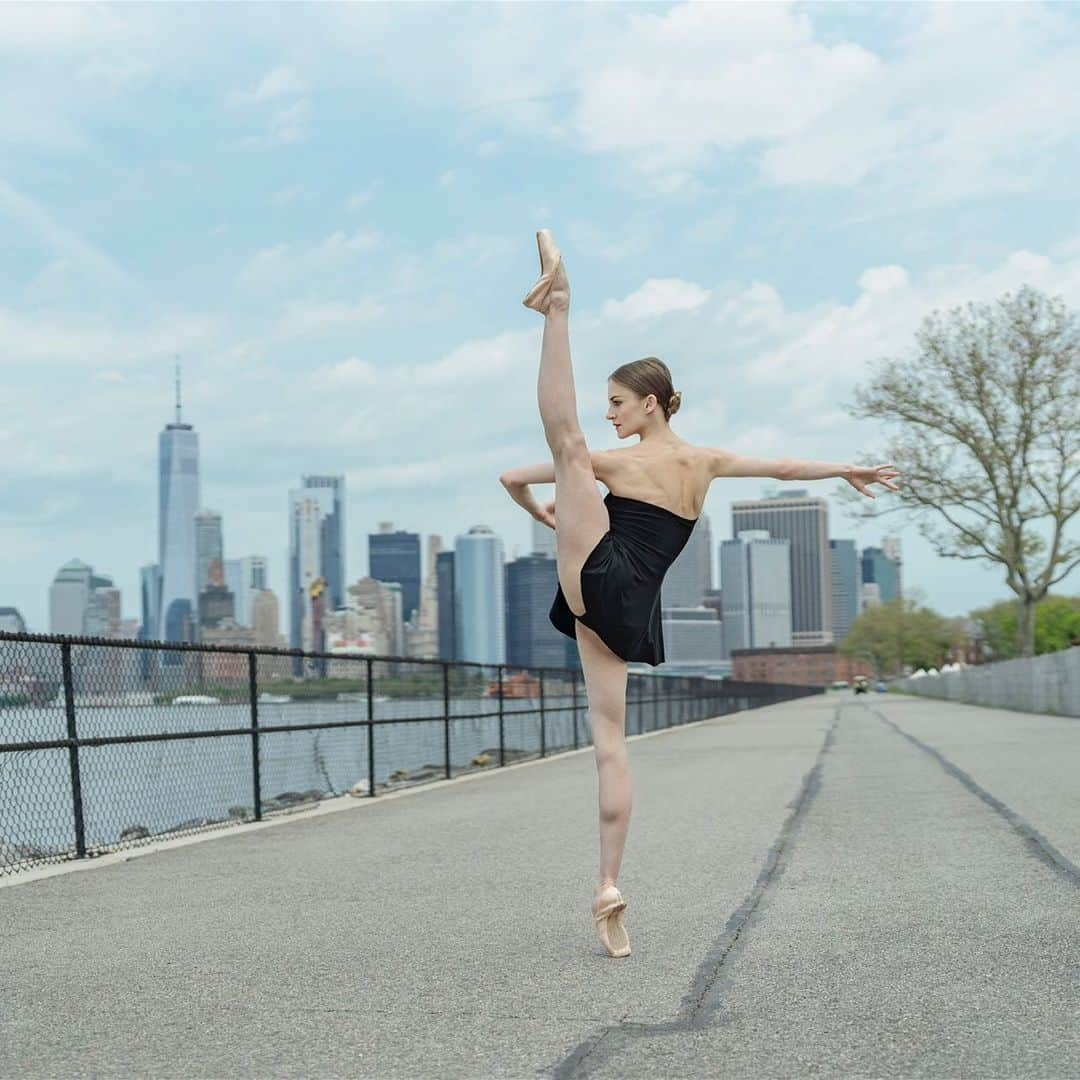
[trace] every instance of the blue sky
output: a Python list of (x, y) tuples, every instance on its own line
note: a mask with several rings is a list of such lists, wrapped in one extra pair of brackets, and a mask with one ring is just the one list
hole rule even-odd
[[(519, 302), (538, 274), (534, 230), (548, 225), (562, 248), (573, 289), (571, 332), (581, 422), (593, 447), (620, 445), (604, 419), (607, 372), (629, 359), (655, 354), (668, 362), (685, 397), (673, 429), (684, 439), (756, 455), (875, 462), (888, 432), (843, 410), (876, 358), (907, 353), (923, 315), (1031, 283), (1080, 307), (1080, 216), (1077, 203), (1080, 15), (1062, 4), (463, 4), (0, 6), (0, 356), (3, 395), (0, 603), (18, 606), (34, 630), (47, 630), (47, 587), (63, 561), (81, 557), (124, 589), (124, 616), (137, 616), (138, 566), (156, 560), (157, 434), (172, 415), (173, 355), (183, 359), (185, 416), (201, 434), (203, 504), (224, 514), (226, 557), (266, 553), (275, 590), (284, 586), (288, 491), (305, 472), (346, 474), (349, 579), (367, 573), (367, 535), (383, 521), (444, 540), (483, 522), (504, 537), (508, 558), (527, 550), (531, 521), (496, 482), (502, 469), (547, 457), (534, 394), (542, 319)], [(868, 546), (890, 532), (902, 536), (906, 582), (947, 615), (1009, 595), (998, 572), (939, 557), (901, 514), (856, 524), (834, 500), (829, 532)], [(729, 502), (776, 488), (771, 480), (716, 480), (705, 503), (716, 541), (731, 535)], [(804, 485), (829, 498), (838, 481)]]

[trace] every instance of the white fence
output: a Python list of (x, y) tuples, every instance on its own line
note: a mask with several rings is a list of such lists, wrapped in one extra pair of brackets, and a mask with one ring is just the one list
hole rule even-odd
[(973, 666), (941, 674), (896, 680), (892, 686), (924, 696), (1022, 711), (1080, 716), (1080, 647), (1072, 647), (1058, 652)]

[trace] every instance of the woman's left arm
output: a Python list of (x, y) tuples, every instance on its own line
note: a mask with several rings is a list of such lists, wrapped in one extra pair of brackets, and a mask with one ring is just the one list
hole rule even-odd
[(554, 463), (550, 461), (534, 465), (517, 467), (505, 471), (499, 478), (505, 487), (512, 484), (555, 483)]
[[(554, 503), (542, 508), (536, 501), (527, 485), (538, 483), (556, 483), (554, 463), (549, 461), (537, 464), (512, 468), (501, 474), (499, 479), (514, 500), (522, 506), (535, 518), (552, 527), (554, 518), (550, 509)], [(615, 450), (589, 450), (594, 476), (610, 488), (608, 480), (614, 463), (613, 456), (619, 452)]]
[(528, 485), (532, 483), (555, 483), (554, 462), (548, 462), (536, 465), (519, 467), (508, 470), (501, 475), (499, 479), (515, 502), (522, 506), (532, 517), (537, 518), (540, 508)]

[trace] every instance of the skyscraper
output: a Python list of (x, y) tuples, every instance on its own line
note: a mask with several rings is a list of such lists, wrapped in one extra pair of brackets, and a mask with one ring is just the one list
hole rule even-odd
[(232, 559), (226, 559), (224, 564), (225, 584), (235, 597), (235, 617), (240, 626), (255, 627), (252, 605), (254, 598), (258, 592), (269, 588), (268, 575), (268, 558), (262, 555), (253, 555)]
[(205, 509), (197, 512), (195, 529), (196, 543), (196, 565), (195, 592), (196, 600), (209, 583), (209, 572), (211, 561), (216, 559), (224, 565), (222, 517), (220, 513), (212, 510)]
[(438, 659), (455, 660), (460, 658), (457, 640), (457, 630), (458, 620), (456, 612), (455, 554), (452, 549), (438, 552), (436, 559), (436, 584), (438, 599)]
[(176, 417), (159, 435), (159, 564), (161, 577), (158, 631), (151, 637), (174, 642), (191, 640), (197, 615), (195, 588), (196, 566), (195, 516), (200, 504), (200, 486), (198, 436), (190, 424), (182, 422), (179, 365), (176, 367)]
[(74, 558), (60, 568), (50, 588), (49, 599), (49, 634), (82, 635), (85, 631), (85, 619), (94, 576), (91, 565)]
[(334, 514), (335, 493), (331, 487), (321, 485), (310, 487), (289, 490), (289, 644), (291, 648), (314, 649), (316, 633), (310, 589), (319, 577), (329, 582), (330, 556), (326, 523)]
[(138, 637), (142, 641), (155, 640), (160, 629), (160, 600), (161, 578), (159, 565), (155, 562), (140, 567), (141, 624)]
[(661, 589), (662, 609), (685, 608), (696, 608), (702, 604), (706, 591), (712, 587), (712, 572), (711, 529), (707, 519), (703, 513), (694, 526), (687, 542), (665, 574)]
[(881, 548), (886, 557), (892, 562), (895, 569), (896, 598), (901, 597), (903, 593), (902, 582), (902, 565), (901, 542), (899, 536), (883, 536), (881, 544)]
[(732, 533), (736, 536), (743, 530), (765, 530), (772, 538), (789, 540), (791, 561), (792, 639), (793, 646), (833, 643), (831, 551), (828, 542), (828, 503), (824, 498), (810, 496), (804, 488), (758, 499), (732, 502)]
[(881, 602), (897, 599), (899, 595), (899, 579), (898, 568), (892, 559), (888, 557), (882, 548), (872, 546), (861, 549), (861, 581), (865, 584), (877, 584), (879, 597)]
[(420, 555), (420, 534), (404, 530), (392, 530), (392, 522), (381, 522), (379, 532), (368, 534), (369, 558), (369, 575), (376, 580), (388, 583), (395, 582), (401, 586), (403, 620), (408, 620), (419, 607), (421, 574)]
[(346, 600), (345, 531), (344, 513), (345, 491), (345, 479), (343, 475), (302, 475), (301, 486), (303, 491), (320, 490), (329, 492), (329, 502), (319, 503), (325, 508), (320, 524), (320, 547), (322, 554), (321, 572), (326, 582), (328, 610), (345, 606)]
[(548, 612), (558, 583), (556, 561), (543, 553), (533, 553), (505, 563), (506, 663), (517, 667), (566, 666), (566, 638), (551, 623)]
[(858, 614), (859, 604), (859, 596), (858, 592), (859, 576), (854, 539), (830, 539), (829, 543), (831, 552), (833, 607), (833, 629), (835, 641), (839, 643), (849, 631)]
[(768, 647), (789, 647), (792, 643), (792, 620), (789, 539), (771, 538), (766, 530), (741, 530), (735, 539), (722, 541), (720, 549), (722, 584), (722, 623), (725, 655), (730, 656), (733, 649)]
[(556, 534), (554, 529), (532, 517), (531, 522), (531, 553), (544, 555), (551, 558), (556, 558)]
[(477, 525), (470, 528), (466, 534), (458, 536), (455, 543), (455, 605), (457, 620), (455, 633), (461, 659), (483, 663), (505, 663), (504, 545), (501, 539), (487, 526)]

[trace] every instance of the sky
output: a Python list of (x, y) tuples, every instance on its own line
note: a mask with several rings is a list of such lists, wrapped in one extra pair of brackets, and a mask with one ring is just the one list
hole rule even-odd
[[(539, 273), (534, 231), (551, 227), (573, 287), (570, 329), (581, 423), (591, 448), (624, 446), (605, 419), (608, 374), (623, 362), (652, 354), (666, 361), (684, 398), (671, 427), (683, 439), (744, 454), (877, 464), (890, 430), (845, 408), (878, 359), (912, 353), (916, 327), (934, 309), (993, 299), (1027, 282), (1080, 308), (1080, 93), (1080, 9), (1068, 4), (134, 4), (0, 4), (0, 454), (0, 604), (18, 607), (34, 632), (48, 632), (48, 587), (62, 563), (79, 557), (123, 589), (125, 618), (138, 617), (138, 567), (157, 560), (157, 434), (173, 416), (175, 356), (182, 362), (184, 417), (200, 435), (203, 506), (223, 513), (225, 556), (268, 555), (271, 587), (284, 594), (288, 489), (313, 472), (346, 476), (347, 579), (367, 574), (367, 536), (382, 524), (441, 537), (445, 548), (476, 523), (496, 530), (510, 559), (529, 550), (532, 520), (497, 483), (504, 469), (549, 459), (535, 400), (542, 317), (520, 303)], [(907, 511), (859, 522), (836, 498), (842, 480), (794, 483), (830, 500), (829, 534), (867, 546), (900, 535), (906, 584), (946, 616), (1011, 596), (997, 568), (936, 556)], [(730, 502), (783, 488), (773, 480), (717, 478), (705, 503), (715, 542), (731, 536)], [(1075, 574), (1056, 588), (1076, 592)]]

